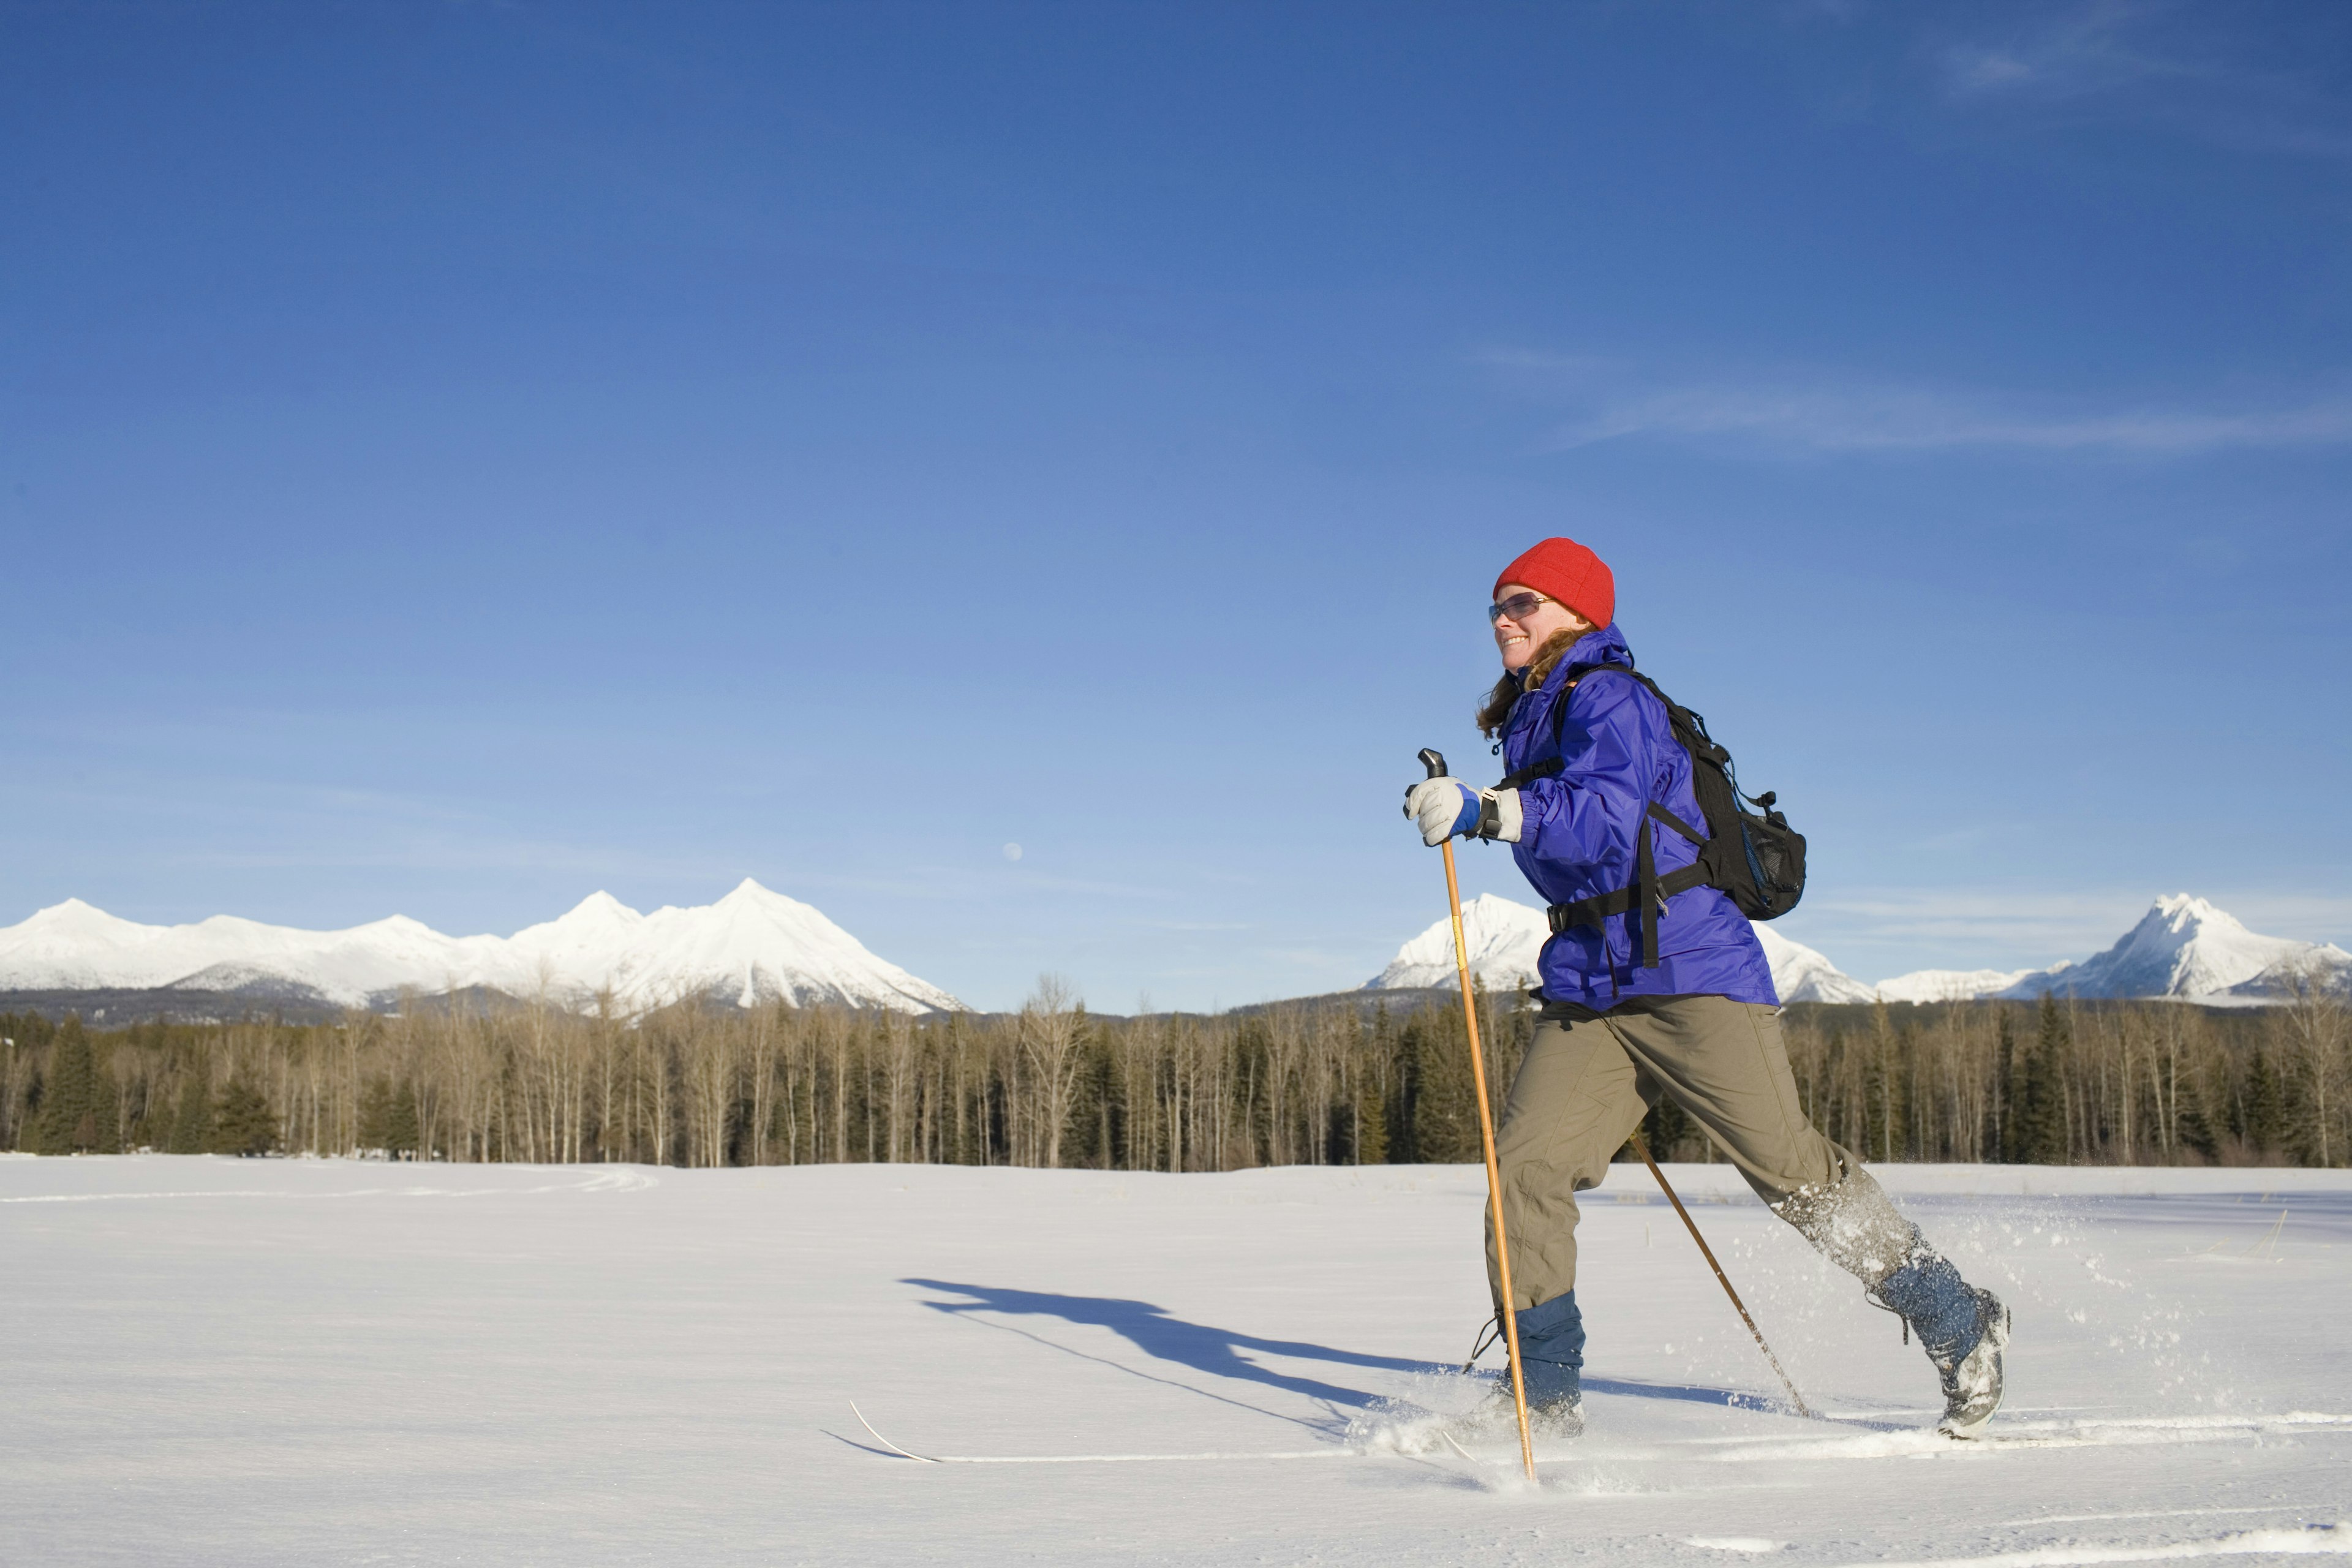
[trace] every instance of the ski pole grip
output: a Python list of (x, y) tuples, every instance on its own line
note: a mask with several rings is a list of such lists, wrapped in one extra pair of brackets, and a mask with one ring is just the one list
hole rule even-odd
[(1432, 779), (1446, 776), (1447, 769), (1445, 760), (1441, 752), (1432, 748), (1423, 748), (1418, 753), (1418, 759), (1427, 770), (1427, 776)]

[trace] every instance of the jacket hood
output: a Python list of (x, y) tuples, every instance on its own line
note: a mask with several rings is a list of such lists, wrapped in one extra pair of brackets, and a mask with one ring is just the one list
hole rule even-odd
[(1574, 643), (1554, 666), (1554, 670), (1590, 665), (1607, 664), (1633, 668), (1635, 659), (1619, 627), (1613, 624), (1590, 632)]

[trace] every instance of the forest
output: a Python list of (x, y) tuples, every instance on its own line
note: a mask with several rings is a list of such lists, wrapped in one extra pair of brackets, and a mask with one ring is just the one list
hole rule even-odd
[[(1095, 1016), (1061, 981), (1045, 978), (1016, 1014), (911, 1016), (778, 1005), (747, 1012), (689, 1002), (636, 1016), (526, 1003), (488, 1006), (412, 998), (389, 1015), (354, 1011), (335, 1023), (149, 1023), (104, 1031), (28, 1014), (0, 1014), (0, 1149), (54, 1154), (142, 1151), (541, 1163), (628, 1162), (692, 1167), (836, 1162), (915, 1162), (1192, 1172), (1295, 1163), (1443, 1163), (1479, 1158), (1475, 1100), (1459, 1000), (1422, 993), (1396, 1005), (1352, 995), (1213, 1015)], [(1788, 1007), (1782, 1020), (1794, 1075), (1808, 1112), (1830, 1136), (1870, 1161), (2345, 1165), (2352, 1157), (2352, 1056), (2344, 999), (2315, 987), (2281, 1006), (2231, 1012), (2164, 1003), (1980, 1002)], [(1538, 1017), (1514, 993), (1482, 999), (1487, 1076), (1499, 1105)], [(1665, 1102), (1643, 1124), (1660, 1158), (1714, 1159), (1706, 1139)]]

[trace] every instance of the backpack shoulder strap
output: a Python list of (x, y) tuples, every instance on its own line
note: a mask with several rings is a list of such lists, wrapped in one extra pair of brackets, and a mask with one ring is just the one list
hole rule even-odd
[[(1606, 671), (1626, 675), (1640, 682), (1664, 701), (1664, 695), (1647, 677), (1626, 666), (1608, 664), (1587, 664), (1567, 669), (1568, 686), (1554, 703), (1551, 711), (1553, 733), (1556, 747), (1564, 727), (1571, 689), (1592, 673)], [(1519, 789), (1539, 778), (1555, 775), (1563, 770), (1565, 760), (1556, 755), (1550, 759), (1508, 773), (1493, 787), (1496, 789)]]

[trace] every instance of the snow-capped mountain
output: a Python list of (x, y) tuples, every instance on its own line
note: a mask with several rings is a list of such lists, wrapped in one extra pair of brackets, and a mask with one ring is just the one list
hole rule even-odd
[(2333, 944), (2310, 944), (2306, 952), (2294, 954), (2272, 965), (2252, 978), (2231, 987), (2227, 994), (2231, 998), (2252, 1001), (2283, 1001), (2292, 998), (2307, 984), (2352, 1001), (2352, 954)]
[(1771, 969), (1776, 992), (1782, 1003), (1805, 1002), (1841, 1003), (1870, 1002), (1874, 999), (1872, 987), (1842, 973), (1819, 951), (1784, 937), (1768, 924), (1752, 924)]
[(1997, 994), (2035, 973), (2053, 974), (2071, 966), (2062, 963), (2048, 971), (2019, 970), (2015, 971), (1930, 969), (1913, 972), (1879, 982), (1873, 989), (1877, 996), (1890, 1002), (1932, 1003), (1963, 1000)]
[(220, 915), (188, 926), (150, 926), (119, 919), (76, 899), (50, 907), (0, 932), (0, 990), (40, 991), (175, 989), (286, 995), (344, 1005), (381, 1005), (406, 988), (431, 994), (480, 985), (518, 996), (545, 994), (567, 1005), (583, 1005), (609, 987), (618, 1006), (633, 1011), (693, 995), (709, 995), (742, 1005), (783, 999), (796, 1005), (830, 1003), (914, 1013), (962, 1009), (956, 998), (875, 955), (817, 910), (747, 879), (712, 905), (639, 913), (600, 890), (555, 921), (527, 928), (512, 937), (450, 937), (401, 916), (342, 931), (310, 932)]
[[(1486, 893), (1464, 904), (1465, 934), (1474, 974), (1493, 990), (1524, 987), (1535, 983), (1538, 952), (1551, 933), (1544, 910)], [(1842, 973), (1821, 952), (1783, 937), (1767, 925), (1755, 926), (1782, 1001), (1869, 1002), (1872, 988)], [(1404, 944), (1384, 970), (1365, 988), (1452, 987), (1458, 984), (1450, 920), (1441, 919)]]
[(2260, 996), (2279, 986), (2287, 969), (2303, 963), (2336, 974), (2352, 968), (2352, 955), (2335, 946), (2261, 935), (2204, 900), (2185, 893), (2159, 898), (2138, 923), (2112, 947), (2082, 963), (2028, 973), (1996, 994), (2030, 1000), (2047, 993), (2087, 998), (2165, 997), (2183, 999), (2233, 994)]
[[(1523, 987), (1535, 983), (1538, 952), (1551, 934), (1545, 910), (1489, 893), (1463, 904), (1465, 936), (1474, 975), (1492, 990)], [(1404, 944), (1379, 976), (1367, 984), (1366, 989), (1453, 987), (1459, 984), (1450, 919), (1441, 919)]]
[(623, 1005), (635, 1008), (691, 994), (712, 994), (743, 1006), (781, 1000), (797, 1005), (835, 1004), (914, 1013), (965, 1010), (955, 997), (875, 955), (815, 908), (746, 880), (709, 907), (663, 908), (645, 916), (600, 891), (556, 921), (520, 931), (507, 944), (511, 955), (527, 966), (525, 995), (543, 973), (582, 994), (608, 983)]
[(2258, 934), (2207, 900), (2185, 893), (2158, 898), (2137, 925), (2110, 948), (2080, 963), (2062, 962), (2045, 968), (2012, 972), (1924, 970), (1882, 981), (1875, 989), (1885, 1000), (1925, 1002), (1990, 997), (2035, 1000), (2045, 993), (2085, 998), (2271, 999), (2291, 994), (2298, 970), (2313, 973), (2323, 986), (2352, 992), (2352, 955), (2335, 946)]

